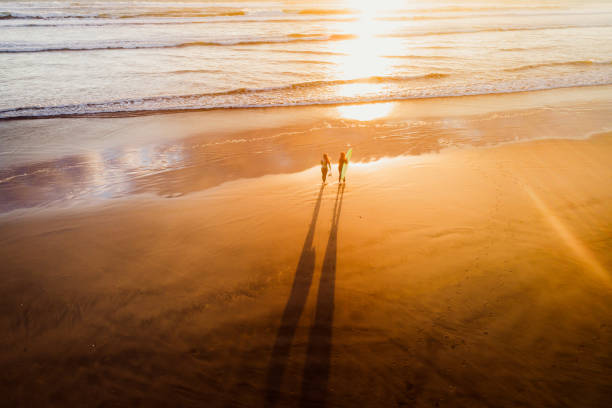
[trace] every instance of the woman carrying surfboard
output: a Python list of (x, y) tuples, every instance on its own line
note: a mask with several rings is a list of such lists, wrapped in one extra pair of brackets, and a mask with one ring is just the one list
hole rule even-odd
[(345, 152), (341, 152), (338, 164), (339, 179), (339, 183), (345, 181), (345, 177), (349, 160), (352, 152), (352, 148), (348, 150), (348, 154), (345, 154)]

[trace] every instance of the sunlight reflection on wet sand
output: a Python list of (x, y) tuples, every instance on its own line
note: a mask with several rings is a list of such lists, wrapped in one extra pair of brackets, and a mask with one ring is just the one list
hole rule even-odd
[(396, 104), (392, 102), (388, 103), (361, 104), (357, 105), (345, 105), (336, 107), (341, 118), (362, 121), (369, 121), (383, 118), (389, 115), (394, 108)]

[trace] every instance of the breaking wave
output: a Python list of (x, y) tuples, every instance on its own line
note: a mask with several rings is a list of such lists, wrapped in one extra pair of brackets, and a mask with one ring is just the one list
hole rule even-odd
[[(290, 91), (329, 87), (352, 84), (379, 84), (441, 79), (449, 76), (449, 74), (439, 73), (431, 73), (423, 75), (407, 76), (374, 76), (344, 80), (310, 81), (274, 87), (260, 88), (240, 88), (219, 92), (184, 95), (159, 96), (94, 103), (75, 104), (54, 106), (31, 106), (0, 110), (0, 119), (44, 117), (126, 112), (161, 111), (180, 109), (200, 109), (254, 107), (259, 106), (272, 106), (295, 105), (291, 103), (246, 104), (222, 104), (216, 105), (220, 99), (225, 100), (231, 96), (253, 96), (252, 100), (259, 100), (266, 95), (274, 95), (270, 100), (282, 100), (284, 94)], [(327, 103), (352, 102), (357, 102), (361, 100), (353, 98), (349, 100), (319, 101), (305, 101), (297, 104), (303, 105)], [(161, 104), (168, 106), (175, 106), (175, 108), (150, 108)]]
[(556, 62), (544, 63), (532, 64), (511, 68), (505, 69), (505, 71), (512, 72), (528, 70), (540, 68), (552, 67), (575, 66), (581, 66), (604, 65), (612, 65), (612, 61), (604, 61), (600, 62), (588, 60), (579, 60), (575, 61), (568, 61)]
[[(220, 92), (183, 95), (174, 95), (117, 100), (107, 102), (89, 103), (55, 106), (31, 106), (0, 110), (0, 120), (49, 118), (58, 117), (109, 116), (114, 117), (183, 112), (201, 110), (255, 108), (347, 104), (392, 101), (438, 97), (456, 97), (472, 95), (499, 94), (583, 86), (611, 85), (612, 81), (607, 75), (595, 80), (547, 82), (548, 83), (534, 82), (527, 86), (523, 82), (501, 84), (494, 88), (487, 84), (480, 86), (472, 85), (461, 88), (444, 86), (436, 87), (436, 82), (452, 75), (442, 73), (432, 73), (418, 76), (376, 76), (346, 80), (314, 81), (291, 84), (283, 86), (263, 88), (241, 88)], [(380, 84), (399, 84), (400, 88), (390, 87), (395, 91), (388, 93), (379, 93), (369, 96), (340, 97), (334, 92), (327, 93), (328, 97), (313, 97), (313, 95), (323, 95), (320, 91), (324, 89), (331, 90), (338, 86), (361, 83)], [(427, 81), (420, 87), (414, 88), (410, 85), (416, 81)]]
[(38, 47), (34, 46), (26, 47), (2, 47), (0, 44), (0, 53), (23, 53), (46, 52), (77, 51), (111, 50), (134, 49), (180, 48), (202, 46), (223, 46), (246, 45), (254, 45), (297, 42), (313, 42), (351, 40), (357, 37), (351, 34), (334, 34), (330, 35), (304, 34), (291, 34), (277, 38), (257, 39), (249, 39), (243, 38), (225, 39), (210, 41), (192, 41), (166, 44), (162, 43), (143, 43), (138, 42), (130, 43), (80, 45), (70, 46), (44, 46)]

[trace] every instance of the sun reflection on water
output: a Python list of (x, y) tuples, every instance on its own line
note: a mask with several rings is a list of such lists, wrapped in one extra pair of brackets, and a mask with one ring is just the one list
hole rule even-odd
[[(377, 18), (382, 13), (387, 12), (391, 9), (399, 7), (398, 1), (392, 0), (373, 1), (369, 0), (351, 0), (347, 2), (347, 6), (358, 11), (359, 17), (347, 29), (356, 36), (350, 40), (339, 43), (337, 47), (340, 54), (335, 61), (335, 68), (331, 75), (336, 78), (343, 78), (350, 82), (338, 86), (335, 90), (339, 100), (352, 100), (362, 98), (366, 98), (370, 95), (380, 95), (381, 87), (385, 87), (384, 78), (391, 75), (393, 71), (392, 61), (384, 55), (400, 52), (397, 50), (389, 50), (390, 45), (382, 35), (388, 32), (388, 27), (385, 27), (386, 22)], [(346, 106), (338, 106), (338, 112), (342, 118), (366, 121), (381, 118), (389, 114), (393, 107), (394, 103), (378, 103)]]
[(349, 40), (338, 44), (338, 50), (342, 55), (335, 61), (337, 69), (335, 73), (341, 78), (349, 79), (368, 78), (374, 76), (379, 76), (389, 72), (390, 66), (388, 60), (380, 54), (384, 52), (385, 46), (385, 40), (379, 36), (385, 32), (385, 22), (376, 19), (376, 9), (372, 7), (371, 2), (358, 1), (353, 5), (360, 11), (359, 18), (352, 22), (348, 28), (355, 37)]

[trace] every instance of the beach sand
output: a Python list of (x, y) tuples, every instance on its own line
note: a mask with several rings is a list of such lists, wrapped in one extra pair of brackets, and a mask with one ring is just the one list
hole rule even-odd
[[(260, 168), (236, 158), (241, 149), (256, 157), (260, 142), (223, 144), (223, 152), (200, 158), (199, 165), (149, 176), (145, 185), (132, 180), (131, 193), (115, 199), (10, 212), (0, 217), (0, 259), (3, 271), (0, 286), (0, 379), (4, 406), (167, 406), (248, 407), (254, 406), (573, 407), (606, 407), (612, 396), (612, 132), (586, 136), (575, 132), (577, 110), (562, 112), (565, 122), (556, 122), (557, 139), (515, 141), (515, 136), (542, 130), (540, 111), (531, 116), (511, 114), (526, 105), (533, 94), (504, 97), (517, 107), (502, 112), (490, 103), (501, 97), (465, 99), (471, 115), (495, 112), (504, 122), (481, 123), (482, 143), (445, 145), (425, 139), (417, 153), (391, 137), (375, 139), (383, 123), (318, 131), (319, 139), (273, 139), (278, 147)], [(338, 185), (336, 168), (329, 184), (321, 186), (317, 158), (325, 150), (334, 158), (347, 141), (355, 147), (345, 185)], [(205, 127), (207, 116), (224, 115), (239, 123), (261, 112), (171, 114)], [(99, 121), (170, 121), (162, 116), (131, 119), (78, 119), (95, 127)], [(302, 126), (298, 119), (277, 125), (289, 134)], [(315, 118), (335, 107), (308, 110), (300, 117)], [(5, 195), (11, 209), (24, 194)], [(203, 136), (194, 135), (180, 143), (201, 144)], [(273, 130), (261, 128), (256, 133), (263, 141)], [(284, 117), (296, 114), (297, 108), (281, 110)], [(278, 165), (279, 157), (288, 158), (284, 167)], [(424, 126), (414, 131), (413, 138), (425, 131)], [(452, 116), (470, 119), (464, 111)]]

